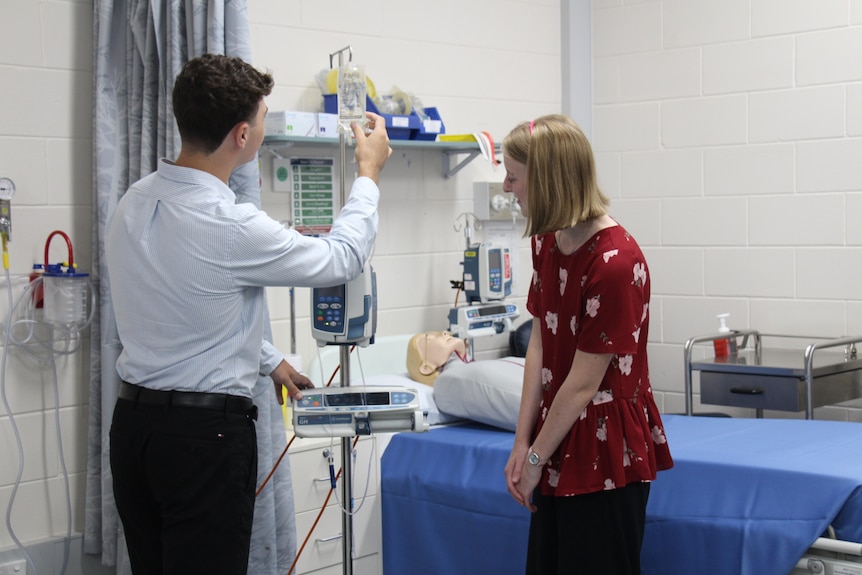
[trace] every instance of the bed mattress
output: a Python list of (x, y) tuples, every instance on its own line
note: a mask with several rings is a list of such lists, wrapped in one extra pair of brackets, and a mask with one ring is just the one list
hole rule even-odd
[[(676, 467), (660, 473), (651, 490), (642, 558), (643, 574), (729, 573), (767, 575), (787, 575), (812, 542), (833, 524), (840, 539), (862, 543), (862, 424), (806, 420), (713, 418), (665, 415), (664, 421)], [(429, 574), (523, 574), (530, 513), (513, 502), (506, 489), (503, 472), (513, 441), (514, 433), (474, 423), (434, 429), (424, 434), (399, 434), (393, 437), (382, 458), (381, 481), (384, 573)]]

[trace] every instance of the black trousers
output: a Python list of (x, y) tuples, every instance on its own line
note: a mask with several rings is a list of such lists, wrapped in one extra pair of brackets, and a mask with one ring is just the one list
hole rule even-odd
[(527, 558), (526, 575), (638, 575), (640, 571), (640, 554), (644, 531), (646, 507), (651, 483), (633, 483), (621, 488), (568, 497), (543, 497), (537, 488), (532, 497), (538, 509), (531, 517)]
[(257, 448), (254, 421), (250, 415), (201, 408), (146, 404), (132, 400), (118, 399), (114, 412), (110, 436), (110, 460), (116, 503), (125, 533), (132, 568), (134, 575), (187, 575), (197, 573), (233, 575), (246, 575), (252, 526), (257, 468)]

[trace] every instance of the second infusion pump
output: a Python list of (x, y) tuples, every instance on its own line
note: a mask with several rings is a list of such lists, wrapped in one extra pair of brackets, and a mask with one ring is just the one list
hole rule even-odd
[(464, 292), (469, 303), (494, 301), (503, 299), (511, 294), (512, 284), (511, 258), (508, 248), (482, 243), (469, 248), (464, 252), (463, 273)]

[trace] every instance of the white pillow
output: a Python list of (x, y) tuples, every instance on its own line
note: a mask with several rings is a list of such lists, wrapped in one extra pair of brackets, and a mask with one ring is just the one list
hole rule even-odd
[(439, 410), (448, 414), (512, 431), (516, 428), (521, 397), (525, 358), (507, 357), (502, 359), (482, 360), (467, 363), (451, 362), (435, 380), (433, 388), (434, 399)]
[(418, 393), (419, 397), (420, 408), (427, 413), (426, 421), (430, 425), (435, 425), (454, 422), (460, 420), (456, 416), (441, 412), (435, 402), (432, 387), (414, 380), (406, 373), (402, 375), (392, 374), (380, 374), (366, 377), (364, 381), (360, 380), (353, 380), (350, 386), (357, 386), (361, 385), (372, 386), (396, 386), (416, 389)]

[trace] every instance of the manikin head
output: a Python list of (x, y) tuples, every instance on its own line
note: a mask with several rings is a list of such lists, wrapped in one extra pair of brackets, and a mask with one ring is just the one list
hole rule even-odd
[(462, 360), (466, 354), (466, 345), (463, 340), (454, 337), (446, 332), (423, 332), (413, 336), (408, 343), (407, 356), (407, 367), (410, 377), (415, 381), (432, 386), (434, 381), (454, 352)]

